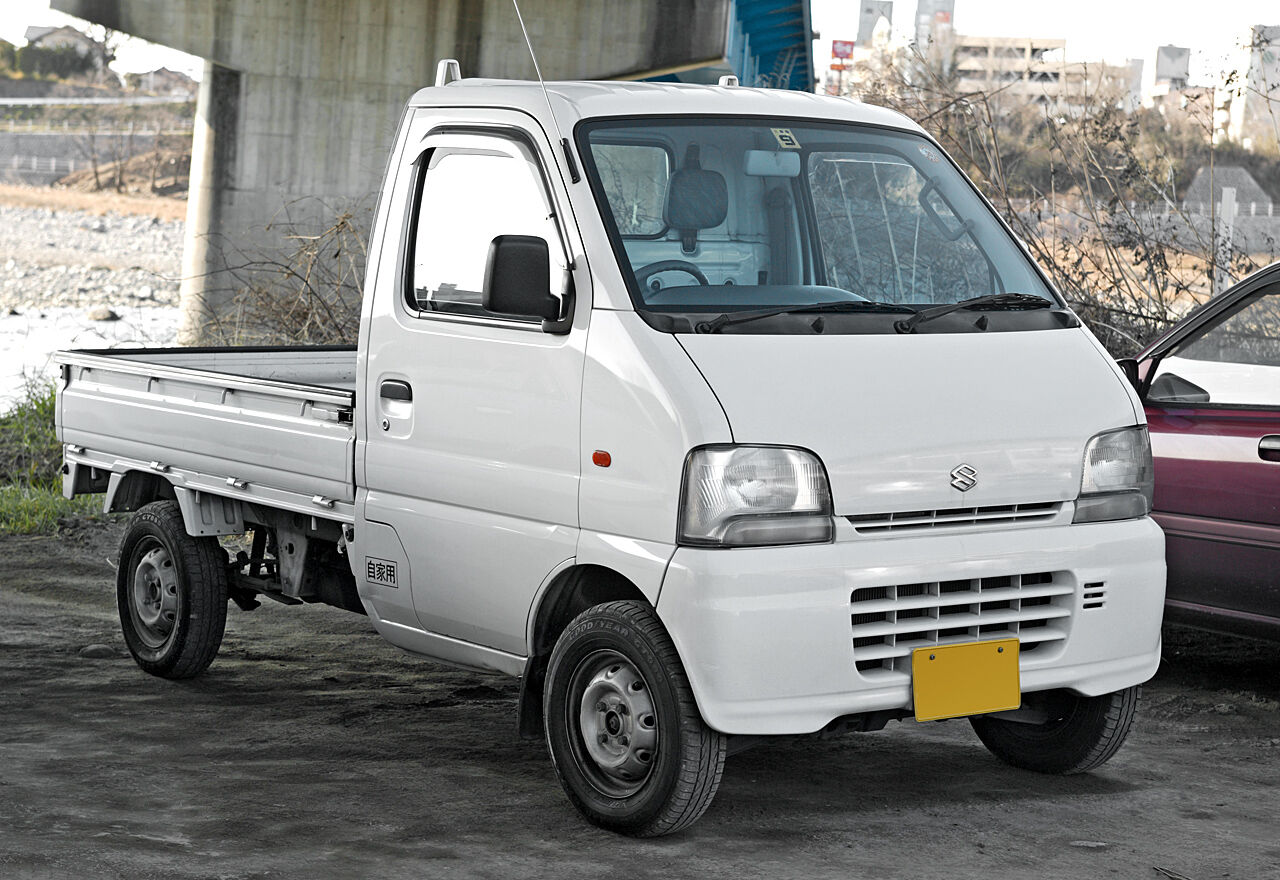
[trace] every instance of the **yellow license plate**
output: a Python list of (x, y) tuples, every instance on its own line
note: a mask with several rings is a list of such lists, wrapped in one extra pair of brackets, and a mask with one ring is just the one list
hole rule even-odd
[(912, 653), (912, 678), (915, 717), (917, 721), (928, 721), (1015, 709), (1021, 704), (1019, 669), (1019, 641), (1015, 638), (916, 649)]

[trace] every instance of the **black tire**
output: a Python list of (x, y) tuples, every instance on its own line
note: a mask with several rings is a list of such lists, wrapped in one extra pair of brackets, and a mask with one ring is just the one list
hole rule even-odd
[(558, 777), (572, 804), (594, 825), (638, 837), (654, 837), (678, 831), (694, 823), (711, 804), (720, 783), (727, 751), (727, 738), (704, 724), (675, 646), (653, 610), (640, 601), (616, 601), (587, 609), (571, 622), (553, 649), (544, 689), (544, 720), (548, 746)]
[(141, 508), (132, 516), (121, 543), (117, 579), (117, 603), (125, 642), (138, 665), (149, 674), (171, 679), (191, 678), (202, 673), (216, 656), (224, 633), (228, 598), (226, 555), (214, 537), (191, 537), (186, 531), (179, 507), (176, 501), (156, 501)]
[(1103, 764), (1115, 754), (1124, 742), (1133, 724), (1140, 697), (1140, 687), (1136, 686), (1095, 697), (1065, 695), (1050, 704), (1055, 706), (1054, 718), (1043, 724), (1030, 724), (995, 718), (976, 716), (970, 719), (973, 728), (985, 746), (999, 759), (1013, 766), (1042, 773), (1067, 775), (1087, 772)]

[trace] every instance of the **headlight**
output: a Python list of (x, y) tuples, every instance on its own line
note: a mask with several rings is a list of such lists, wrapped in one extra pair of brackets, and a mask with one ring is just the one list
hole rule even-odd
[(749, 546), (828, 542), (832, 539), (833, 529), (831, 498), (825, 470), (815, 455), (801, 449), (760, 446), (714, 446), (693, 450), (686, 461), (679, 531), (680, 543), (721, 546)]
[(1094, 522), (1134, 518), (1147, 515), (1151, 509), (1153, 490), (1153, 463), (1147, 427), (1138, 426), (1095, 435), (1085, 446), (1081, 491), (1076, 503), (1074, 522)]

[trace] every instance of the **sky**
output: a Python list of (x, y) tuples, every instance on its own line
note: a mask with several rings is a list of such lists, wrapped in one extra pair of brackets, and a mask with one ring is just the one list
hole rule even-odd
[[(1191, 83), (1210, 84), (1227, 63), (1233, 47), (1248, 39), (1249, 28), (1254, 24), (1280, 25), (1280, 3), (1275, 0), (1158, 0), (1074, 0), (1051, 2), (1044, 0), (955, 0), (953, 26), (958, 33), (975, 36), (1014, 36), (1065, 39), (1067, 60), (1122, 63), (1133, 57), (1144, 61), (1144, 81), (1148, 88), (1153, 79), (1156, 49), (1160, 44), (1191, 48)], [(856, 39), (859, 0), (811, 0), (813, 27), (822, 35), (814, 49), (815, 66), (820, 74), (829, 64), (831, 39)], [(893, 29), (912, 35), (914, 31), (915, 0), (894, 0)]]

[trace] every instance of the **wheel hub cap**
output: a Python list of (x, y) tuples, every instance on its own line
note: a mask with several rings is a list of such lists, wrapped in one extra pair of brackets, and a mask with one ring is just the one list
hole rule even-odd
[(580, 705), (579, 724), (586, 752), (610, 784), (628, 793), (638, 789), (650, 772), (657, 745), (657, 719), (649, 688), (637, 669), (622, 657), (614, 656), (599, 664), (587, 680)]
[(134, 573), (131, 597), (132, 612), (139, 625), (139, 634), (148, 645), (155, 647), (162, 645), (174, 629), (178, 607), (178, 581), (171, 557), (163, 547), (158, 547), (146, 553), (139, 561)]

